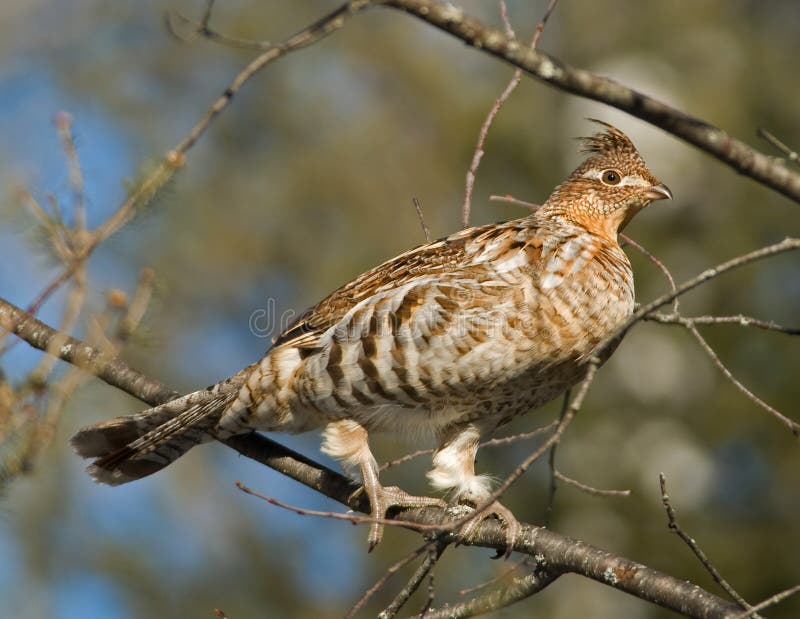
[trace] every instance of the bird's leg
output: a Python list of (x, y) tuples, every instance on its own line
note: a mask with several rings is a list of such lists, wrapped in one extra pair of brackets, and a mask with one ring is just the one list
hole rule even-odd
[[(475, 475), (474, 464), (479, 442), (482, 434), (490, 429), (476, 424), (467, 424), (447, 428), (440, 433), (438, 447), (433, 457), (433, 469), (428, 473), (428, 477), (434, 487), (444, 490), (454, 490), (457, 501), (471, 504), (476, 507), (482, 506), (491, 496), (489, 476)], [(505, 557), (509, 556), (520, 530), (520, 524), (511, 511), (498, 501), (492, 501), (490, 505), (477, 517), (466, 523), (459, 533), (462, 540), (468, 540), (482, 520), (494, 515), (506, 525), (506, 546)]]
[[(379, 482), (379, 467), (369, 448), (367, 430), (355, 420), (340, 420), (327, 425), (323, 434), (323, 452), (340, 461), (350, 475), (358, 467), (363, 483), (363, 488), (369, 498), (372, 519), (384, 519), (389, 510), (396, 507), (420, 507), (431, 506), (446, 507), (446, 503), (440, 499), (410, 495), (396, 486), (384, 487)], [(368, 538), (369, 551), (372, 551), (382, 538), (384, 525), (374, 521), (370, 526)]]

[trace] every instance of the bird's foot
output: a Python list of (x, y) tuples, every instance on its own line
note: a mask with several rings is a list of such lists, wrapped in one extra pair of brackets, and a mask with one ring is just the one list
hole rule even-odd
[[(413, 508), (435, 506), (443, 509), (447, 507), (447, 503), (441, 499), (429, 497), (411, 495), (396, 486), (385, 487), (378, 485), (372, 488), (364, 486), (370, 502), (371, 512), (371, 518), (384, 520), (388, 511), (395, 508)], [(373, 522), (370, 526), (368, 538), (368, 545), (370, 553), (382, 539), (385, 524), (378, 522)]]
[(496, 558), (502, 556), (506, 559), (510, 556), (517, 538), (521, 529), (521, 525), (512, 512), (498, 501), (493, 501), (490, 505), (485, 508), (480, 514), (476, 514), (465, 523), (458, 532), (459, 543), (470, 541), (480, 523), (487, 518), (494, 516), (501, 521), (505, 525), (506, 535), (506, 547), (505, 551), (501, 556), (499, 552)]

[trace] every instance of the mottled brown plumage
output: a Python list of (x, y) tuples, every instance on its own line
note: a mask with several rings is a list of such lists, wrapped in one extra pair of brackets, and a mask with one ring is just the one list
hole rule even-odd
[[(634, 302), (633, 277), (628, 259), (617, 243), (617, 232), (650, 201), (671, 197), (669, 190), (652, 175), (629, 139), (619, 130), (601, 122), (606, 130), (582, 141), (588, 157), (539, 209), (523, 219), (468, 229), (411, 250), (367, 272), (332, 293), (290, 326), (261, 360), (227, 381), (132, 417), (112, 420), (82, 429), (71, 441), (81, 456), (97, 458), (88, 470), (97, 481), (117, 485), (156, 472), (200, 442), (256, 430), (296, 432), (325, 427), (323, 450), (343, 463), (347, 470), (360, 472), (375, 517), (382, 517), (391, 505), (422, 505), (441, 502), (379, 485), (377, 465), (366, 440), (373, 430), (402, 435), (433, 434), (438, 444), (429, 478), (435, 488), (453, 491), (454, 498), (478, 503), (490, 495), (488, 479), (473, 472), (478, 441), (509, 420), (550, 401), (583, 378), (584, 362), (604, 339), (632, 314)], [(507, 523), (510, 538), (516, 533), (516, 520), (501, 504), (490, 509)], [(370, 531), (370, 546), (378, 542), (382, 531), (376, 524)]]

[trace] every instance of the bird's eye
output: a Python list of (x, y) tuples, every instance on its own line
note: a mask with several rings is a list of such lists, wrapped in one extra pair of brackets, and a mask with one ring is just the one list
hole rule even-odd
[(601, 178), (602, 182), (608, 185), (616, 185), (620, 183), (621, 177), (619, 172), (612, 169), (603, 171)]

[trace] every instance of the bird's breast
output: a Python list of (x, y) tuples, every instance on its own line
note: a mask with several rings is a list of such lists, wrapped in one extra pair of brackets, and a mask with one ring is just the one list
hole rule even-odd
[(591, 354), (599, 343), (615, 331), (633, 313), (634, 301), (633, 275), (627, 257), (617, 244), (612, 244), (587, 233), (569, 238), (564, 242), (544, 249), (540, 267), (532, 272), (530, 279), (530, 311), (534, 322), (532, 336), (546, 347), (543, 353), (558, 361), (570, 358), (583, 358)]

